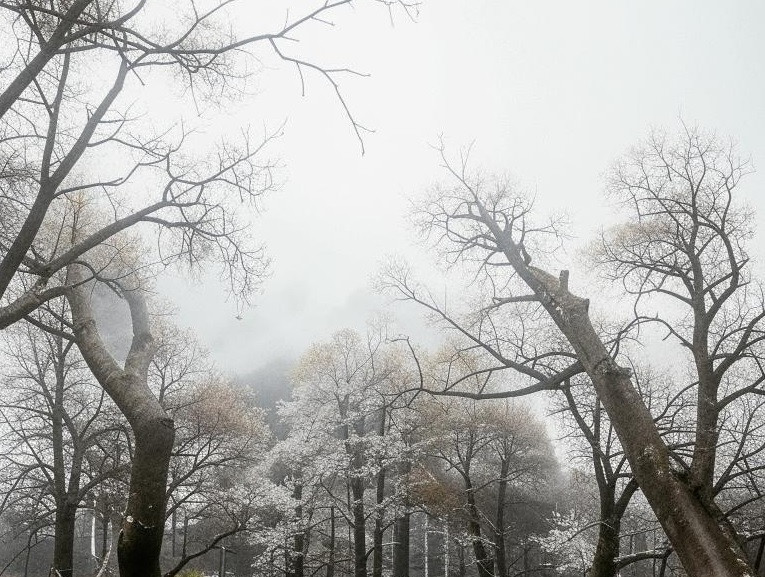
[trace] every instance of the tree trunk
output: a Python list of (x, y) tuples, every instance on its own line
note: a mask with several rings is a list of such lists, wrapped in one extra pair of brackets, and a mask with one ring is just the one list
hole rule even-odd
[(505, 522), (504, 515), (506, 504), (506, 496), (508, 483), (507, 478), (509, 470), (509, 459), (503, 458), (501, 461), (500, 479), (498, 484), (497, 499), (497, 505), (494, 534), (495, 534), (496, 566), (496, 577), (508, 577), (508, 570), (506, 557), (505, 534)]
[(444, 537), (443, 544), (444, 566), (444, 577), (449, 577), (450, 563), (449, 565), (450, 557), (450, 536), (448, 520), (444, 519)]
[[(302, 506), (298, 505), (295, 509), (295, 521), (297, 525), (295, 533), (293, 537), (292, 551), (288, 551), (287, 564), (287, 577), (304, 577), (304, 556), (305, 534), (302, 525)], [(296, 481), (293, 491), (292, 497), (299, 502), (302, 498), (302, 485)]]
[(134, 337), (123, 368), (112, 357), (99, 335), (85, 285), (78, 284), (85, 278), (77, 264), (69, 269), (70, 282), (76, 286), (67, 295), (70, 303), (77, 344), (91, 372), (129, 422), (135, 438), (135, 450), (131, 470), (128, 501), (117, 546), (120, 577), (161, 577), (159, 559), (164, 532), (167, 478), (174, 437), (174, 425), (148, 386), (148, 368), (155, 351), (146, 304), (140, 290), (122, 292), (130, 308)]
[(61, 577), (72, 577), (73, 573), (73, 557), (75, 530), (75, 522), (77, 506), (69, 502), (65, 501), (57, 506), (55, 520), (55, 536), (54, 545), (53, 566)]
[(424, 562), (424, 577), (430, 577), (429, 572), (430, 553), (429, 550), (429, 525), (430, 515), (425, 512), (424, 531), (423, 543), (424, 555), (423, 554)]
[(742, 549), (720, 525), (698, 497), (670, 466), (669, 453), (649, 412), (631, 381), (629, 371), (618, 366), (593, 327), (588, 314), (589, 301), (575, 296), (568, 289), (568, 272), (563, 270), (559, 279), (540, 269), (530, 266), (508, 234), (502, 231), (483, 205), (478, 204), (482, 219), (491, 231), (499, 247), (520, 277), (530, 288), (574, 349), (580, 362), (590, 378), (617, 433), (636, 479), (688, 574), (694, 577), (750, 577), (752, 573)]
[(619, 554), (620, 516), (606, 513), (602, 511), (600, 521), (598, 539), (590, 573), (590, 577), (616, 577), (618, 570), (615, 562)]
[[(383, 547), (384, 527), (383, 522), (384, 513), (383, 509), (385, 486), (385, 467), (381, 466), (380, 470), (377, 476), (376, 493), (376, 500), (375, 523), (373, 537), (373, 562), (372, 577), (382, 577), (383, 571)], [(386, 430), (386, 422), (387, 412), (384, 405), (380, 410), (380, 415), (377, 432), (379, 437), (384, 437)]]
[(396, 518), (394, 525), (394, 535), (393, 558), (392, 577), (409, 577), (410, 551), (410, 520), (411, 514), (409, 510), (410, 504), (408, 493), (408, 477), (411, 471), (411, 463), (408, 459), (404, 459), (400, 464), (398, 468), (399, 479), (403, 480), (405, 489), (402, 505), (404, 512)]
[(758, 547), (754, 565), (755, 572), (759, 573), (759, 571), (764, 551), (765, 553), (765, 534), (760, 539), (759, 545)]
[(351, 480), (353, 527), (354, 577), (366, 577), (367, 573), (366, 564), (367, 557), (366, 550), (366, 535), (365, 518), (364, 495), (364, 480), (358, 477)]
[(468, 528), (468, 532), (472, 539), (472, 544), (479, 577), (494, 577), (494, 565), (493, 561), (488, 554), (481, 535), (480, 516), (475, 500), (475, 496), (472, 487), (468, 487), (467, 492)]
[(109, 526), (110, 522), (110, 514), (108, 506), (105, 506), (101, 521), (102, 530), (101, 551), (101, 560), (103, 561), (106, 557), (109, 546), (110, 530)]
[(335, 535), (335, 514), (334, 505), (330, 509), (330, 536), (329, 551), (327, 567), (326, 577), (334, 577), (335, 567), (335, 544), (336, 540)]
[(128, 416), (135, 435), (135, 451), (131, 471), (128, 503), (117, 547), (120, 577), (161, 577), (159, 560), (164, 532), (166, 484), (174, 436), (173, 423), (155, 400), (156, 406), (151, 407), (151, 403), (138, 403), (132, 412), (132, 419)]
[(373, 568), (372, 577), (382, 577), (383, 573), (383, 540), (384, 536), (383, 513), (382, 507), (384, 499), (385, 475), (385, 470), (383, 467), (378, 474), (376, 492), (376, 501), (375, 524), (373, 536)]

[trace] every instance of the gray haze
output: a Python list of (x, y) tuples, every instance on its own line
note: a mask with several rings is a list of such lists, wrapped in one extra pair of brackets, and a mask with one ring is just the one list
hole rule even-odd
[[(540, 210), (564, 209), (579, 240), (587, 240), (611, 214), (602, 197), (602, 175), (612, 161), (656, 126), (676, 130), (680, 119), (737, 139), (741, 153), (751, 155), (755, 168), (765, 168), (765, 37), (762, 33), (765, 7), (761, 2), (606, 2), (554, 3), (424, 0), (417, 24), (397, 15), (393, 27), (385, 12), (363, 5), (336, 18), (334, 29), (319, 27), (302, 44), (316, 61), (372, 73), (370, 78), (347, 78), (341, 86), (357, 120), (377, 131), (365, 137), (365, 157), (328, 85), (309, 75), (304, 99), (294, 69), (266, 60), (253, 94), (228, 109), (222, 125), (276, 126), (287, 118), (285, 136), (272, 148), (284, 165), (282, 191), (269, 196), (256, 228), (273, 260), (272, 275), (241, 321), (212, 272), (194, 283), (176, 278), (165, 279), (158, 288), (177, 304), (179, 324), (192, 327), (225, 370), (243, 375), (280, 357), (294, 357), (309, 344), (344, 326), (360, 326), (385, 303), (370, 290), (370, 279), (388, 254), (401, 254), (418, 264), (430, 261), (406, 224), (408, 199), (442, 177), (432, 145), (442, 132), (453, 151), (475, 139), (474, 162), (487, 170), (511, 173), (537, 197)], [(750, 176), (741, 187), (762, 216), (764, 173)], [(403, 331), (418, 331), (417, 310), (396, 310)]]

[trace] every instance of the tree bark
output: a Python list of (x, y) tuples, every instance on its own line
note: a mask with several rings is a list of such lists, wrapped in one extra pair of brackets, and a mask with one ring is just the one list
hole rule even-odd
[(611, 512), (604, 511), (601, 506), (601, 512), (598, 539), (590, 573), (591, 577), (614, 577), (618, 574), (618, 569), (615, 562), (619, 554), (619, 539), (621, 518)]
[[(376, 500), (375, 523), (373, 535), (373, 562), (372, 577), (382, 577), (383, 573), (383, 540), (384, 536), (383, 513), (383, 509), (385, 486), (385, 467), (381, 466), (380, 470), (377, 476), (376, 493)], [(386, 407), (382, 407), (380, 411), (380, 419), (378, 423), (378, 429), (377, 433), (381, 437), (385, 436), (386, 426)]]
[(494, 577), (494, 564), (492, 558), (489, 556), (483, 541), (481, 531), (479, 510), (475, 501), (475, 495), (472, 486), (466, 487), (467, 497), (468, 525), (468, 532), (472, 539), (472, 544), (479, 577)]
[(117, 546), (119, 568), (121, 577), (161, 577), (159, 559), (164, 531), (167, 477), (174, 438), (174, 425), (172, 419), (167, 415), (150, 389), (147, 380), (148, 365), (153, 357), (155, 348), (149, 325), (149, 316), (145, 301), (139, 290), (122, 292), (130, 308), (133, 330), (133, 340), (123, 368), (118, 364), (105, 347), (96, 326), (85, 286), (79, 284), (85, 276), (78, 264), (69, 268), (70, 279), (75, 287), (67, 295), (71, 307), (77, 344), (92, 373), (129, 422), (135, 438), (135, 450), (131, 470), (128, 501)]
[(73, 573), (73, 557), (75, 530), (75, 518), (77, 507), (76, 505), (66, 501), (57, 505), (55, 520), (55, 534), (54, 545), (53, 566), (61, 577), (72, 577)]
[(506, 505), (506, 497), (508, 484), (509, 462), (509, 458), (502, 458), (501, 463), (500, 479), (498, 484), (497, 497), (497, 506), (495, 523), (496, 577), (508, 577), (508, 570), (506, 557), (505, 534), (505, 521), (504, 516)]
[[(397, 517), (394, 524), (394, 537), (392, 577), (409, 577), (410, 549), (410, 520), (411, 514), (409, 511), (410, 504), (407, 491), (404, 496), (402, 505), (404, 513)], [(406, 458), (399, 466), (398, 476), (406, 481), (403, 482), (408, 483), (408, 477), (411, 471), (411, 462)]]
[(353, 527), (354, 577), (366, 577), (367, 573), (366, 564), (367, 559), (366, 544), (365, 510), (364, 503), (364, 482), (362, 478), (357, 477), (351, 479), (351, 493), (353, 501), (352, 505)]
[[(130, 406), (128, 419), (135, 434), (135, 452), (131, 470), (128, 504), (117, 548), (120, 577), (160, 577), (161, 571), (159, 561), (164, 531), (167, 477), (174, 436), (174, 428), (172, 420), (152, 397)], [(133, 379), (127, 379), (128, 387), (138, 384)]]
[(384, 499), (385, 473), (384, 467), (378, 474), (376, 493), (376, 502), (377, 510), (375, 514), (375, 523), (373, 537), (373, 562), (372, 577), (382, 577), (383, 573), (383, 541), (384, 535), (383, 514), (382, 507)]
[[(305, 533), (302, 524), (302, 515), (303, 513), (302, 506), (299, 504), (295, 509), (295, 521), (299, 524), (293, 537), (292, 550), (288, 552), (287, 565), (287, 577), (304, 577), (304, 555)], [(292, 497), (300, 504), (302, 497), (302, 484), (297, 480), (293, 489)]]
[(335, 513), (334, 506), (331, 506), (330, 511), (330, 535), (329, 552), (327, 566), (326, 577), (334, 577), (335, 569), (335, 545), (336, 541), (335, 530), (336, 532)]

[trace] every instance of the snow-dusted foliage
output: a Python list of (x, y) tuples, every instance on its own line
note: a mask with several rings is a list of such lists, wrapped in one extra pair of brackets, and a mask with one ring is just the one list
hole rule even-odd
[(559, 573), (574, 571), (581, 576), (590, 566), (595, 550), (595, 542), (597, 538), (597, 524), (587, 521), (574, 511), (563, 514), (555, 512), (550, 520), (552, 527), (547, 534), (534, 538), (544, 552), (554, 560), (553, 565)]

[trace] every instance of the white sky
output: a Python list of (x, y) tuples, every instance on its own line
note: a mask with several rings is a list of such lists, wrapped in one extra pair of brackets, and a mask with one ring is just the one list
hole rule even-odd
[[(614, 159), (647, 134), (651, 126), (677, 128), (679, 117), (738, 140), (740, 153), (751, 156), (755, 166), (765, 170), (765, 36), (765, 4), (758, 2), (547, 2), (424, 0), (417, 24), (399, 14), (393, 27), (384, 11), (366, 1), (335, 16), (335, 28), (314, 27), (295, 48), (327, 66), (343, 65), (373, 74), (370, 78), (347, 78), (341, 87), (357, 119), (377, 132), (364, 138), (367, 152), (364, 157), (330, 88), (316, 76), (307, 76), (307, 96), (302, 99), (295, 69), (264, 59), (267, 69), (258, 77), (258, 94), (226, 109), (225, 124), (277, 125), (287, 118), (286, 134), (275, 148), (285, 166), (283, 190), (269, 197), (256, 227), (273, 260), (273, 274), (241, 321), (212, 274), (200, 283), (168, 279), (159, 288), (178, 305), (180, 324), (192, 327), (225, 370), (245, 373), (281, 355), (297, 355), (309, 344), (344, 326), (361, 327), (381, 301), (370, 291), (370, 280), (387, 254), (398, 253), (427, 262), (406, 223), (407, 199), (441, 177), (432, 144), (442, 132), (454, 150), (475, 139), (475, 163), (491, 171), (510, 172), (537, 194), (539, 210), (562, 208), (570, 214), (575, 235), (586, 240), (610, 214), (602, 199), (602, 174)], [(747, 179), (742, 187), (763, 221), (765, 176), (761, 172)], [(244, 27), (258, 16), (253, 8), (239, 22)], [(402, 313), (405, 328), (410, 311)], [(578, 271), (572, 265), (572, 285)]]

